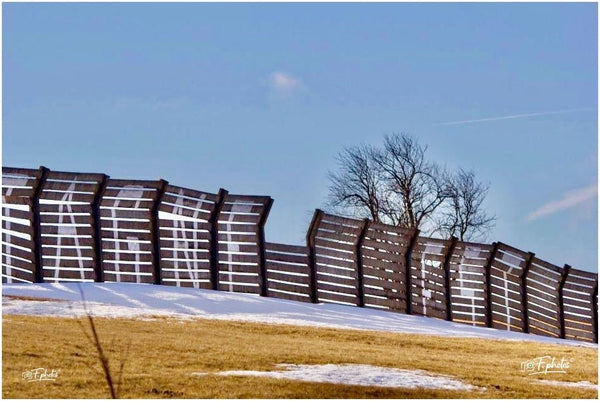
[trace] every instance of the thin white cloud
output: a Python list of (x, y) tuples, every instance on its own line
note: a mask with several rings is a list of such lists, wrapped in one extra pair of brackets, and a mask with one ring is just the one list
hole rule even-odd
[(546, 216), (554, 214), (558, 212), (572, 208), (586, 201), (597, 197), (598, 193), (598, 184), (594, 184), (587, 187), (571, 191), (564, 195), (563, 199), (547, 203), (531, 213), (527, 216), (527, 220), (530, 221)]
[(298, 78), (288, 73), (277, 71), (270, 75), (268, 83), (271, 90), (276, 94), (280, 96), (287, 97), (292, 95), (300, 91), (304, 88), (302, 81)]
[(459, 121), (445, 122), (434, 124), (437, 125), (455, 125), (475, 123), (493, 121), (515, 119), (532, 117), (568, 113), (582, 111), (587, 111), (596, 110), (596, 108), (580, 108), (578, 109), (572, 109), (553, 111), (539, 112), (535, 113), (521, 114), (510, 115), (506, 116), (492, 117), (480, 119), (466, 120)]

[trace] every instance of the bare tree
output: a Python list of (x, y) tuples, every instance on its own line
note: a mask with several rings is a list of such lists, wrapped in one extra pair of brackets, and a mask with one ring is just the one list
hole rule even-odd
[(437, 221), (437, 229), (440, 234), (446, 237), (453, 236), (457, 236), (460, 241), (472, 240), (486, 237), (488, 232), (494, 227), (495, 216), (489, 216), (485, 211), (482, 206), (489, 189), (489, 185), (476, 181), (474, 171), (467, 171), (460, 169), (455, 174), (451, 176), (448, 182), (449, 193), (446, 204)]
[(374, 221), (400, 226), (419, 229), (427, 234), (438, 233), (444, 236), (457, 235), (461, 240), (470, 239), (477, 235), (483, 235), (492, 228), (495, 217), (488, 216), (483, 209), (482, 204), (488, 192), (488, 186), (476, 181), (473, 171), (460, 170), (455, 174), (450, 174), (426, 157), (427, 147), (422, 145), (414, 138), (403, 133), (386, 136), (382, 148), (363, 146), (344, 149), (337, 157), (339, 171), (329, 174), (330, 183), (328, 205), (337, 208), (341, 208), (358, 217), (368, 217)]
[(328, 205), (335, 207), (339, 207), (352, 210), (352, 214), (362, 217), (368, 217), (374, 221), (379, 223), (384, 207), (384, 181), (374, 161), (375, 148), (368, 146), (345, 148), (337, 157), (339, 169), (338, 173), (329, 173), (330, 186)]
[(427, 146), (422, 146), (412, 137), (406, 134), (395, 134), (385, 137), (383, 150), (376, 153), (375, 162), (386, 183), (386, 194), (389, 200), (385, 205), (389, 208), (383, 212), (393, 224), (413, 228), (423, 229), (423, 226), (432, 221), (432, 215), (445, 199), (447, 195), (447, 186), (444, 178), (445, 174), (438, 165), (426, 159)]

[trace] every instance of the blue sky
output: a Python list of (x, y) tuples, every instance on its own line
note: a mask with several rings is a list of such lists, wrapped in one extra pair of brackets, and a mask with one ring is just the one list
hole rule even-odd
[(176, 185), (215, 192), (222, 186), (233, 193), (271, 195), (275, 201), (267, 226), (267, 241), (302, 244), (314, 208), (323, 206), (327, 193), (327, 171), (335, 169), (335, 155), (345, 146), (382, 143), (384, 134), (407, 131), (429, 146), (429, 156), (446, 167), (473, 169), (480, 180), (491, 183), (486, 208), (499, 218), (490, 238), (530, 251), (551, 263), (596, 271), (598, 266), (597, 199), (598, 55), (597, 4), (515, 4), (266, 4), (49, 4), (3, 3), (2, 165), (33, 168), (42, 165), (56, 170), (102, 172), (118, 178), (165, 179)]

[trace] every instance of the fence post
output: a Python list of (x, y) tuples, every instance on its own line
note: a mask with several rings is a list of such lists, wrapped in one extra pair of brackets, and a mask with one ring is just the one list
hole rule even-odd
[(228, 194), (227, 190), (220, 188), (216, 198), (214, 207), (209, 218), (209, 223), (211, 228), (210, 237), (210, 268), (211, 282), (213, 290), (219, 290), (219, 250), (218, 227), (218, 220), (226, 198)]
[(362, 249), (363, 242), (368, 230), (369, 224), (369, 219), (364, 219), (360, 227), (360, 231), (357, 239), (355, 253), (356, 257), (357, 281), (357, 306), (364, 307), (364, 293), (363, 272)]
[(448, 247), (446, 255), (444, 257), (444, 261), (443, 265), (445, 277), (445, 288), (446, 310), (446, 320), (451, 322), (452, 318), (452, 310), (451, 283), (451, 279), (450, 264), (451, 258), (454, 252), (458, 239), (458, 238), (452, 235), (448, 242)]
[(315, 239), (318, 227), (323, 217), (324, 213), (321, 209), (316, 209), (313, 215), (313, 217), (308, 230), (306, 240), (309, 253), (308, 255), (309, 263), (309, 294), (312, 303), (318, 303), (317, 271)]
[(50, 170), (44, 166), (40, 166), (37, 174), (35, 186), (33, 194), (31, 198), (32, 218), (32, 236), (34, 259), (34, 282), (39, 283), (43, 283), (43, 268), (42, 245), (41, 227), (40, 206), (40, 196)]
[(535, 255), (533, 252), (528, 252), (529, 255), (527, 259), (524, 267), (522, 271), (521, 277), (522, 313), (522, 328), (524, 333), (529, 333), (529, 322), (527, 286), (527, 276)]
[(594, 342), (598, 343), (598, 309), (597, 311), (598, 303), (598, 280), (596, 279), (592, 296), (592, 320), (593, 328)]
[(257, 226), (257, 244), (259, 248), (259, 259), (260, 281), (260, 295), (266, 297), (268, 296), (268, 282), (266, 262), (265, 236), (264, 227), (269, 214), (274, 200), (270, 197), (264, 209)]
[(567, 278), (569, 273), (571, 269), (571, 265), (565, 264), (561, 272), (561, 276), (560, 281), (557, 288), (558, 296), (558, 303), (559, 311), (558, 309), (559, 332), (559, 337), (563, 339), (565, 338), (565, 331), (564, 308), (563, 289)]
[(103, 268), (102, 245), (101, 225), (100, 206), (102, 198), (106, 189), (109, 177), (105, 174), (103, 174), (101, 179), (98, 184), (92, 205), (93, 232), (94, 255), (95, 261), (95, 282), (104, 282)]
[(405, 276), (406, 310), (406, 314), (412, 314), (412, 298), (411, 275), (411, 265), (412, 251), (417, 240), (420, 231), (415, 228), (409, 242), (407, 250), (405, 256)]
[(159, 215), (160, 205), (168, 184), (166, 180), (160, 178), (155, 199), (152, 208), (151, 216), (152, 238), (153, 262), (153, 268), (154, 284), (158, 285), (162, 284), (162, 275), (160, 263), (160, 232)]
[(491, 267), (494, 260), (498, 251), (499, 243), (494, 241), (492, 250), (488, 260), (485, 267), (486, 291), (486, 323), (487, 327), (492, 327), (493, 323), (492, 298), (491, 283), (490, 277)]

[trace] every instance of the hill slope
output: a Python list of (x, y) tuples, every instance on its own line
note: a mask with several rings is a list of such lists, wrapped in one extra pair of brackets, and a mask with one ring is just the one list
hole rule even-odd
[[(9, 314), (68, 317), (84, 313), (79, 287), (83, 290), (89, 308), (95, 316), (141, 318), (153, 316), (168, 316), (183, 319), (199, 318), (281, 324), (380, 331), (401, 333), (428, 334), (455, 337), (468, 337), (524, 341), (533, 341), (545, 343), (598, 348), (595, 344), (472, 326), (430, 318), (402, 314), (373, 309), (331, 304), (312, 304), (261, 297), (256, 295), (154, 285), (117, 283), (47, 283), (41, 284), (2, 284), (3, 315)], [(45, 300), (39, 303), (35, 298)]]

